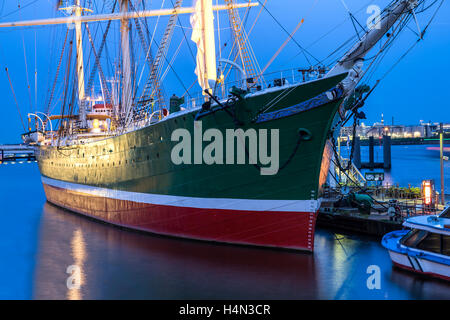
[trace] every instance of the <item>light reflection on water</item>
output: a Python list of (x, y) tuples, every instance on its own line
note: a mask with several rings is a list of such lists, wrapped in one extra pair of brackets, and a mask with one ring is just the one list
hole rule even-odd
[(67, 300), (81, 300), (82, 298), (81, 287), (86, 283), (85, 276), (83, 271), (84, 265), (86, 258), (86, 246), (81, 228), (77, 228), (73, 233), (71, 244), (72, 253), (73, 261), (73, 265), (69, 266), (66, 272), (70, 274), (68, 281), (66, 281), (66, 285), (68, 289), (67, 296)]
[[(393, 269), (387, 253), (381, 246), (378, 239), (367, 237), (345, 235), (326, 230), (317, 230), (315, 240), (315, 253), (311, 254), (212, 244), (152, 236), (120, 229), (84, 218), (46, 203), (36, 164), (0, 166), (0, 178), (8, 183), (0, 184), (0, 200), (2, 204), (0, 234), (0, 299), (134, 299), (367, 299), (407, 299), (450, 298), (450, 284), (435, 280), (424, 279), (413, 274)], [(368, 265), (378, 265), (381, 270), (381, 290), (369, 290), (366, 285), (368, 276), (366, 272)], [(67, 268), (74, 265), (80, 266), (81, 281), (79, 290), (69, 289)]]
[[(369, 299), (450, 298), (450, 285), (440, 281), (422, 279), (408, 273), (393, 270), (387, 254), (376, 239), (338, 234), (325, 230), (318, 230), (316, 237), (316, 250), (314, 254), (214, 244), (154, 236), (120, 229), (73, 214), (49, 204), (44, 205), (35, 274), (33, 297), (39, 299), (58, 299), (67, 297), (66, 279), (69, 275), (65, 272), (68, 265), (79, 262), (85, 278), (79, 291), (71, 293), (67, 298), (102, 299)], [(381, 268), (381, 290), (368, 290), (366, 283), (368, 276), (367, 267), (374, 264)], [(80, 249), (73, 246), (74, 234), (83, 234)]]

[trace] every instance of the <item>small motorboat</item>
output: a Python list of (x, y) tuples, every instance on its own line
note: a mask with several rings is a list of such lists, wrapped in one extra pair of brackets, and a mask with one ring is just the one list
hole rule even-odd
[(389, 252), (390, 257), (394, 265), (400, 268), (426, 275), (439, 278), (450, 281), (450, 206), (438, 215), (418, 216), (409, 218), (402, 224), (410, 230), (402, 230), (391, 232), (385, 235), (382, 240), (382, 244)]

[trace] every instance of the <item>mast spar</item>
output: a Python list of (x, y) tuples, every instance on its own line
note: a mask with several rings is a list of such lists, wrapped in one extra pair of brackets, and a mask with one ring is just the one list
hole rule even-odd
[(129, 19), (125, 16), (129, 9), (129, 0), (120, 0), (120, 12), (124, 15), (121, 21), (121, 38), (122, 60), (122, 100), (121, 111), (123, 116), (127, 118), (132, 116), (132, 96), (131, 73), (130, 51), (130, 47), (129, 30), (130, 32)]
[[(85, 128), (87, 126), (86, 119), (85, 93), (84, 72), (84, 62), (83, 53), (81, 23), (82, 22), (75, 22), (76, 37), (77, 59), (77, 69), (78, 87), (79, 109), (79, 114), (82, 128)], [(76, 0), (75, 16), (81, 17), (83, 10), (80, 4), (80, 0)]]
[[(31, 20), (26, 21), (4, 22), (0, 23), (0, 28), (11, 27), (38, 26), (65, 24), (69, 24), (79, 22), (93, 22), (128, 19), (139, 19), (149, 17), (154, 17), (171, 15), (175, 14), (179, 15), (184, 14), (190, 14), (195, 12), (195, 7), (181, 7), (174, 10), (173, 8), (169, 9), (151, 10), (115, 13), (111, 14), (90, 15), (90, 16), (54, 18), (49, 19)], [(259, 5), (259, 3), (250, 2), (246, 3), (233, 4), (232, 8), (241, 8), (254, 7)], [(216, 5), (211, 8), (215, 11), (221, 11), (230, 9), (225, 5)]]
[(76, 41), (77, 61), (76, 61), (78, 85), (79, 112), (79, 118), (81, 123), (81, 127), (84, 128), (87, 126), (86, 117), (86, 107), (85, 100), (86, 96), (85, 91), (84, 65), (83, 48), (82, 25), (81, 18), (84, 11), (88, 11), (92, 12), (92, 10), (81, 7), (80, 0), (76, 0), (75, 5), (69, 7), (59, 8), (72, 14), (77, 18), (73, 21), (75, 25)]

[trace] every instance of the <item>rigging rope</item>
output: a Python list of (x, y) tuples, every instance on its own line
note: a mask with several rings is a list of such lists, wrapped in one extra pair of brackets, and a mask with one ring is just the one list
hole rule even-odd
[[(187, 43), (190, 54), (194, 62), (195, 64), (196, 62), (196, 58), (191, 47), (190, 42), (189, 42), (185, 33), (184, 28), (178, 15), (177, 16), (177, 20), (179, 24), (181, 27), (182, 32), (186, 42)], [(172, 6), (174, 7), (175, 5), (173, 1), (174, 0), (171, 0)]]
[(111, 104), (112, 99), (111, 98), (110, 92), (107, 86), (106, 78), (105, 77), (101, 66), (99, 62), (100, 58), (100, 56), (96, 54), (95, 46), (89, 29), (88, 24), (85, 24), (86, 32), (87, 30), (89, 40), (91, 44), (96, 64), (97, 67), (99, 72), (103, 90), (105, 90), (106, 96), (106, 103)]
[(24, 130), (26, 132), (27, 130), (25, 125), (21, 114), (19, 105), (15, 94), (13, 86), (9, 73), (8, 69), (6, 66), (5, 71), (6, 71), (9, 82), (11, 89), (15, 102), (20, 119)]
[(272, 57), (263, 69), (260, 74), (260, 75), (264, 74), (264, 73), (278, 56), (285, 47), (289, 42), (295, 34), (303, 24), (304, 23), (304, 19), (301, 19), (301, 20), (296, 27), (285, 41), (280, 47), (277, 51)]
[(59, 73), (65, 48), (67, 40), (68, 32), (69, 34), (69, 29), (67, 28), (65, 37), (64, 41), (63, 46), (58, 64), (56, 73), (53, 85), (51, 90), (48, 104), (46, 113), (49, 114), (49, 112), (52, 101), (55, 88)]
[[(183, 38), (181, 41), (170, 62), (170, 64), (173, 64), (179, 53), (182, 45), (184, 43), (185, 39)], [(160, 82), (163, 82), (167, 74), (170, 69), (169, 65), (165, 70), (161, 77), (160, 78)]]
[[(20, 11), (20, 10), (24, 9), (37, 2), (39, 0), (35, 0), (25, 5), (21, 6), (19, 4), (18, 9), (12, 11), (0, 17), (2, 19), (11, 15), (15, 13)], [(3, 1), (6, 2), (6, 0)]]
[(355, 24), (355, 22), (358, 24), (363, 31), (363, 32), (367, 32), (366, 31), (359, 22), (354, 16), (351, 12), (344, 0), (341, 0), (341, 2), (348, 13), (351, 19), (352, 24), (359, 39), (360, 41), (361, 39), (361, 38)]
[[(293, 42), (300, 48), (305, 58), (310, 65), (312, 65), (307, 55), (307, 54), (311, 57), (318, 62), (319, 62), (319, 60), (307, 50), (302, 46), (292, 37), (291, 37)], [(261, 1), (262, 0), (257, 0), (262, 6), (266, 11), (272, 18), (289, 37), (290, 35), (289, 33), (278, 20), (273, 15)]]
[(253, 23), (253, 24), (249, 30), (247, 34), (250, 35), (258, 20), (264, 8), (263, 6), (265, 6), (268, 0), (265, 0), (262, 7), (260, 9)]
[(34, 74), (35, 78), (35, 90), (34, 94), (35, 94), (34, 98), (35, 106), (35, 112), (37, 109), (37, 79), (38, 75), (37, 68), (37, 37), (36, 32), (35, 30), (35, 35), (34, 48), (35, 52), (34, 57), (34, 62), (35, 70)]
[(32, 96), (31, 92), (31, 88), (29, 80), (28, 70), (28, 66), (26, 53), (26, 49), (23, 32), (21, 32), (23, 49), (25, 66), (26, 75), (27, 89), (29, 97), (30, 109), (31, 112), (33, 109)]
[[(395, 62), (387, 72), (383, 75), (381, 79), (383, 79), (404, 59), (421, 40), (423, 40), (423, 36), (432, 22), (435, 18), (442, 5), (444, 2), (444, 0), (441, 0), (440, 4), (439, 5), (433, 15), (424, 29), (422, 33), (422, 37), (420, 37), (414, 42), (412, 46), (410, 46), (406, 52)], [(435, 0), (432, 5), (433, 5), (439, 0)], [(427, 7), (427, 9), (431, 7), (431, 5)], [(421, 12), (425, 11), (426, 10), (422, 10)]]
[[(97, 68), (101, 69), (100, 63), (100, 59), (102, 55), (103, 49), (105, 47), (106, 41), (107, 36), (110, 29), (110, 27), (112, 20), (109, 20), (107, 24), (106, 29), (103, 35), (102, 41), (100, 45), (98, 50), (98, 54), (95, 54), (95, 48), (93, 42), (90, 37), (90, 40), (95, 57), (95, 60), (94, 65), (91, 71), (86, 90), (88, 93), (92, 87), (97, 69)], [(115, 0), (112, 10), (112, 14), (114, 12), (116, 4)], [(87, 24), (85, 24), (86, 26), (87, 28)]]

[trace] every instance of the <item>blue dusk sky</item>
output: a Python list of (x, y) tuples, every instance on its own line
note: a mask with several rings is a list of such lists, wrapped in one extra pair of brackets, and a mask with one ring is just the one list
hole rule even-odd
[[(286, 32), (291, 32), (303, 18), (304, 23), (294, 36), (295, 40), (290, 42), (270, 66), (266, 72), (305, 67), (322, 60), (353, 36), (355, 32), (344, 3), (363, 26), (370, 15), (366, 9), (371, 5), (377, 5), (383, 8), (391, 1), (385, 0), (300, 0), (267, 0), (267, 7), (271, 15), (264, 10), (250, 36), (251, 44), (261, 66), (264, 67), (288, 36)], [(445, 1), (435, 19), (428, 29), (424, 39), (385, 77), (371, 97), (367, 100), (364, 110), (367, 116), (366, 125), (379, 121), (383, 112), (386, 123), (390, 123), (393, 117), (396, 124), (414, 124), (422, 120), (436, 122), (450, 122), (450, 103), (448, 99), (450, 67), (450, 1)], [(35, 109), (34, 69), (37, 69), (38, 78), (37, 95), (37, 110), (45, 111), (48, 92), (54, 77), (65, 34), (66, 25), (58, 26), (0, 29), (0, 90), (2, 98), (2, 124), (0, 128), (0, 143), (18, 143), (23, 130), (5, 69), (8, 68), (22, 116)], [(0, 0), (0, 22), (58, 17), (63, 15), (55, 10), (56, 0)], [(169, 71), (164, 83), (166, 94), (184, 94), (183, 86), (189, 87), (195, 79), (194, 69), (195, 65), (188, 47), (185, 42), (173, 65), (177, 75)], [(386, 73), (417, 39), (417, 25), (412, 21), (398, 38), (372, 77), (371, 85)], [(184, 33), (190, 38), (189, 17), (181, 17), (177, 25), (168, 56), (175, 53)], [(420, 28), (424, 28), (440, 1), (432, 8), (418, 16)], [(116, 35), (107, 41), (109, 55), (117, 56), (118, 48)], [(90, 0), (95, 11), (104, 6), (110, 8), (114, 0)], [(251, 27), (259, 9), (253, 7), (244, 23), (247, 29)], [(219, 19), (225, 32), (229, 26), (226, 13), (220, 13)], [(146, 1), (149, 7), (155, 9), (161, 7), (161, 0)], [(230, 41), (229, 31), (225, 36), (221, 31), (220, 45)], [(60, 82), (55, 91), (55, 99), (60, 99), (62, 91)], [(307, 60), (298, 45), (306, 48), (310, 55)], [(112, 22), (112, 30), (118, 30), (119, 22)], [(164, 7), (169, 8), (172, 0), (165, 0)], [(190, 6), (193, 0), (185, 0), (183, 6)], [(149, 27), (153, 29), (154, 19), (149, 21)], [(161, 39), (161, 27), (155, 39)], [(195, 51), (193, 44), (189, 39), (190, 49)], [(195, 85), (192, 92), (200, 91)], [(104, 68), (105, 74), (112, 68)], [(91, 29), (95, 29), (95, 24), (90, 24)], [(220, 40), (216, 37), (217, 47)], [(30, 91), (26, 86), (30, 82)]]

